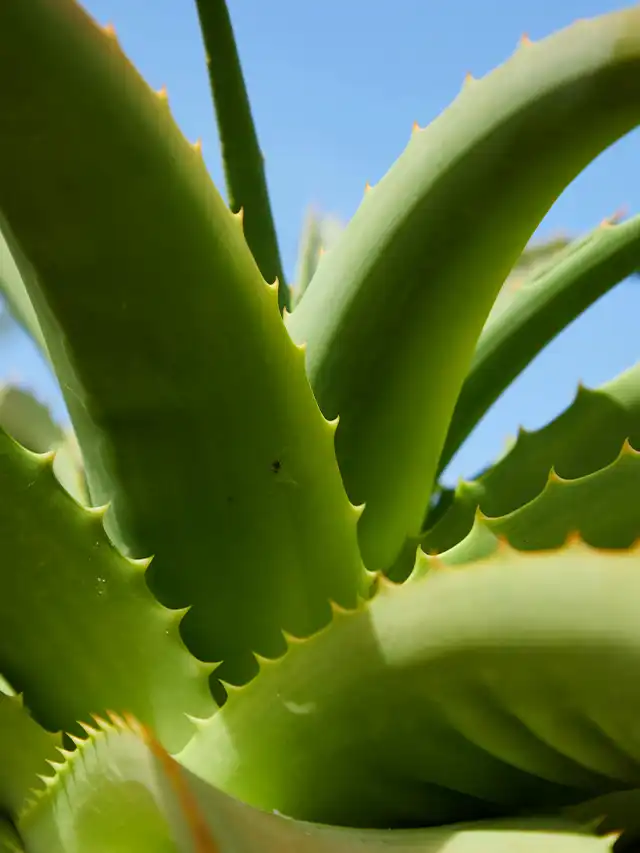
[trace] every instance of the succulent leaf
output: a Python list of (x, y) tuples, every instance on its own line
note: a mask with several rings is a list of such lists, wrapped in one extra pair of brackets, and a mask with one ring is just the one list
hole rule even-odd
[(41, 775), (49, 771), (48, 762), (61, 760), (58, 748), (62, 742), (60, 736), (46, 731), (33, 720), (24, 706), (21, 697), (0, 692), (0, 812), (14, 816), (19, 812)]
[(103, 530), (103, 512), (81, 508), (58, 484), (52, 472), (52, 454), (39, 456), (24, 449), (0, 431), (0, 539), (4, 548), (0, 576), (0, 667), (12, 684), (24, 693), (25, 701), (37, 720), (51, 730), (74, 730), (76, 720), (88, 722), (91, 715), (109, 709), (134, 712), (146, 723), (153, 726), (169, 749), (181, 747), (193, 729), (185, 715), (214, 710), (206, 678), (211, 669), (198, 662), (184, 647), (177, 631), (183, 613), (166, 610), (153, 597), (145, 584), (144, 565), (138, 565), (117, 553)]
[[(75, 0), (2, 0), (0, 16), (0, 298), (42, 349), (64, 393), (74, 429), (64, 430), (27, 392), (0, 388), (0, 851), (7, 853), (425, 853), (629, 853), (640, 844), (640, 508), (640, 363), (594, 392), (581, 387), (572, 407), (542, 430), (521, 434), (501, 459), (452, 491), (435, 482), (443, 466), (489, 405), (537, 352), (588, 305), (640, 265), (640, 217), (573, 242), (527, 243), (556, 196), (598, 154), (640, 122), (640, 6), (576, 24), (536, 45), (524, 37), (514, 57), (484, 80), (472, 82), (426, 131), (416, 127), (406, 150), (333, 245), (335, 222), (312, 215), (302, 242), (295, 313), (283, 276), (262, 158), (225, 0), (197, 0), (230, 195), (226, 205), (207, 173), (199, 143), (188, 145), (171, 116), (165, 90), (154, 94), (123, 55), (112, 26), (100, 28)], [(521, 291), (512, 291), (513, 277), (528, 275)]]
[[(581, 386), (572, 405), (548, 425), (534, 432), (520, 431), (516, 443), (500, 460), (475, 481), (459, 483), (452, 500), (439, 518), (423, 536), (421, 542), (424, 550), (432, 553), (446, 551), (462, 540), (471, 529), (478, 507), (486, 517), (506, 516), (533, 500), (545, 489), (551, 470), (559, 477), (568, 480), (576, 480), (606, 467), (613, 463), (626, 439), (634, 447), (640, 447), (640, 362), (594, 391)], [(632, 506), (624, 506), (620, 495), (613, 505), (629, 522)], [(617, 522), (615, 512), (608, 512), (602, 522), (614, 526)], [(597, 544), (613, 546), (614, 540), (607, 542), (606, 538)], [(566, 516), (561, 523), (568, 521)]]
[[(22, 327), (40, 349), (44, 356), (48, 358), (47, 351), (41, 327), (22, 277), (2, 231), (2, 218), (0, 214), (0, 294), (5, 300), (12, 318)], [(23, 263), (23, 269), (28, 273), (32, 272), (27, 265)]]
[[(202, 660), (224, 660), (221, 677), (238, 682), (251, 676), (255, 665), (251, 652), (276, 655), (283, 647), (281, 629), (308, 634), (330, 619), (329, 598), (347, 606), (369, 585), (357, 546), (357, 511), (347, 500), (334, 452), (334, 426), (322, 417), (305, 375), (303, 353), (291, 342), (279, 313), (276, 291), (265, 284), (243, 236), (241, 218), (231, 213), (210, 180), (201, 156), (186, 142), (170, 115), (164, 95), (156, 96), (124, 57), (112, 32), (100, 29), (73, 0), (7, 1), (0, 6), (0, 207), (16, 244), (38, 273), (26, 282), (40, 317), (83, 454), (92, 502), (111, 505), (107, 530), (120, 548), (135, 557), (155, 556), (147, 579), (158, 598), (169, 607), (192, 606), (180, 628), (188, 646)], [(17, 86), (14, 70), (32, 56)]]
[(625, 442), (617, 460), (597, 472), (572, 480), (562, 478), (552, 471), (542, 492), (529, 503), (504, 516), (494, 518), (478, 513), (479, 520), (495, 533), (506, 538), (515, 547), (522, 550), (534, 550), (561, 546), (568, 536), (577, 531), (588, 544), (601, 548), (626, 548), (640, 538), (640, 506), (636, 498), (640, 491), (640, 453)]
[(464, 87), (457, 99), (428, 128), (414, 132), (408, 147), (385, 177), (366, 196), (335, 248), (324, 257), (302, 302), (287, 322), (294, 341), (306, 344), (307, 370), (320, 406), (327, 417), (341, 416), (336, 438), (339, 463), (352, 501), (366, 504), (359, 528), (364, 560), (370, 569), (389, 568), (408, 538), (420, 531), (449, 422), (481, 332), (499, 290), (537, 226), (561, 191), (603, 150), (638, 124), (640, 117), (640, 7), (577, 23), (541, 42), (521, 44), (512, 59), (480, 81)]
[(535, 270), (540, 271), (543, 267), (550, 266), (555, 258), (568, 246), (574, 241), (563, 234), (543, 240), (533, 239), (525, 248), (510, 273), (510, 277), (530, 274)]
[(0, 427), (27, 449), (37, 453), (44, 453), (52, 450), (56, 451), (53, 468), (57, 477), (66, 490), (80, 503), (88, 503), (81, 456), (77, 441), (71, 429), (64, 430), (55, 421), (48, 408), (29, 392), (14, 385), (0, 386)]
[(511, 301), (501, 307), (500, 313), (490, 317), (479, 339), (470, 369), (455, 407), (444, 448), (440, 459), (438, 473), (442, 472), (461, 445), (497, 398), (545, 346), (571, 322), (611, 288), (640, 268), (640, 214), (620, 225), (602, 225), (586, 237), (573, 243), (553, 256), (553, 263), (533, 268), (533, 272), (520, 283)]
[(305, 219), (299, 247), (295, 286), (295, 305), (297, 306), (302, 298), (316, 270), (322, 255), (333, 245), (344, 228), (337, 218), (328, 216), (323, 216), (312, 209), (308, 209)]
[(285, 280), (269, 196), (264, 166), (264, 161), (252, 115), (230, 17), (225, 0), (195, 0), (206, 52), (207, 66), (215, 106), (230, 208), (235, 212), (243, 210), (243, 226), (246, 239), (264, 279), (270, 283), (277, 279), (279, 283), (278, 297), (281, 310), (290, 307), (290, 292)]
[(65, 439), (62, 429), (54, 420), (48, 407), (41, 402), (29, 391), (12, 384), (0, 385), (0, 426), (18, 442), (35, 453), (44, 453), (53, 449)]
[(519, 853), (538, 853), (541, 843), (547, 853), (602, 853), (610, 849), (611, 838), (598, 838), (593, 832), (594, 818), (569, 819), (562, 817), (528, 818), (422, 830), (362, 830), (320, 826), (262, 812), (209, 787), (170, 758), (148, 732), (132, 720), (112, 720), (90, 736), (49, 781), (46, 792), (38, 795), (18, 823), (30, 853), (159, 853), (362, 853), (411, 853), (512, 853), (515, 844)]
[(640, 778), (640, 741), (636, 738), (640, 686), (633, 676), (640, 653), (640, 620), (636, 617), (640, 590), (640, 551), (600, 552), (575, 543), (558, 552), (524, 553), (511, 550), (487, 530), (485, 540), (467, 549), (474, 565), (458, 567), (421, 556), (413, 579), (399, 587), (383, 581), (376, 597), (356, 613), (337, 613), (332, 624), (312, 639), (293, 643), (282, 660), (265, 663), (252, 683), (232, 693), (224, 707), (200, 728), (178, 758), (197, 775), (245, 801), (301, 819), (356, 826), (426, 825), (503, 816), (525, 809), (538, 812), (635, 786)]

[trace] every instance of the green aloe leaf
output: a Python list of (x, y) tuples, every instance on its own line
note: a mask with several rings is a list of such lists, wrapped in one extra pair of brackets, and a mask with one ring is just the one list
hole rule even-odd
[[(475, 481), (460, 481), (448, 506), (421, 539), (425, 551), (434, 552), (446, 551), (462, 540), (471, 529), (478, 508), (489, 517), (506, 516), (533, 500), (545, 489), (551, 471), (562, 479), (573, 480), (591, 474), (609, 465), (616, 459), (624, 442), (628, 439), (632, 446), (640, 448), (640, 363), (595, 390), (580, 386), (575, 400), (567, 410), (542, 429), (532, 432), (521, 429), (514, 445), (500, 460)], [(608, 511), (605, 522), (616, 524), (615, 514)], [(617, 504), (617, 509), (626, 516), (631, 507)]]
[(101, 721), (85, 742), (59, 766), (45, 793), (38, 795), (24, 812), (18, 824), (30, 853), (181, 853), (360, 853), (364, 850), (374, 853), (508, 853), (537, 853), (542, 848), (549, 853), (604, 853), (611, 848), (612, 837), (599, 837), (593, 833), (594, 818), (537, 817), (421, 830), (371, 830), (341, 829), (300, 822), (254, 809), (206, 785), (171, 759), (147, 731), (132, 720), (113, 719), (108, 723)]
[(538, 274), (544, 269), (552, 266), (554, 258), (573, 242), (567, 236), (556, 236), (543, 241), (534, 240), (524, 249), (499, 292), (488, 316), (485, 325), (490, 323), (508, 307), (519, 291), (524, 278)]
[(278, 297), (281, 310), (290, 307), (290, 294), (284, 275), (265, 174), (264, 161), (253, 119), (229, 13), (225, 0), (195, 0), (205, 47), (209, 78), (215, 106), (230, 208), (235, 212), (242, 210), (245, 237), (265, 280), (271, 283), (277, 278), (279, 283)]
[(301, 235), (296, 272), (295, 291), (294, 290), (296, 306), (304, 294), (316, 270), (322, 249), (321, 220), (314, 210), (309, 210), (306, 215)]
[(636, 722), (640, 707), (640, 685), (634, 675), (640, 659), (640, 620), (636, 617), (640, 590), (640, 551), (600, 552), (575, 542), (559, 552), (515, 552), (486, 530), (471, 537), (461, 561), (476, 560), (462, 567), (421, 556), (412, 579), (400, 587), (381, 580), (379, 594), (356, 612), (337, 612), (332, 624), (309, 640), (293, 642), (283, 659), (263, 662), (259, 677), (231, 694), (225, 706), (201, 726), (178, 759), (205, 780), (257, 807), (277, 810), (300, 819), (355, 826), (427, 825), (510, 815), (525, 809), (539, 813), (610, 792), (636, 787), (640, 778), (640, 747)]
[(638, 124), (640, 117), (640, 9), (634, 8), (577, 23), (537, 44), (523, 43), (510, 60), (480, 81), (470, 81), (457, 98), (427, 129), (415, 131), (407, 148), (386, 176), (367, 195), (336, 246), (324, 257), (300, 305), (287, 321), (294, 341), (306, 344), (307, 370), (321, 408), (327, 417), (341, 416), (335, 445), (350, 499), (366, 505), (359, 527), (364, 560), (371, 570), (391, 566), (408, 537), (419, 534), (451, 417), (481, 332), (499, 290), (535, 230), (561, 191), (603, 150)]
[[(191, 651), (203, 660), (224, 660), (220, 675), (237, 683), (256, 671), (252, 652), (277, 655), (284, 645), (280, 629), (308, 634), (330, 619), (329, 598), (348, 606), (368, 584), (358, 548), (356, 511), (345, 494), (334, 451), (334, 426), (322, 417), (304, 373), (304, 354), (290, 340), (279, 313), (276, 291), (265, 284), (243, 236), (241, 218), (232, 214), (211, 182), (199, 152), (187, 143), (169, 113), (165, 96), (154, 94), (125, 58), (111, 30), (101, 30), (73, 0), (0, 3), (0, 208), (20, 253), (38, 272), (27, 281), (42, 323), (83, 454), (92, 502), (112, 504), (106, 525), (115, 542), (132, 557), (155, 556), (147, 579), (158, 598), (169, 607), (192, 606), (180, 628)], [(23, 67), (25, 54), (31, 57), (16, 85), (15, 67)]]
[(55, 421), (48, 407), (38, 400), (29, 391), (11, 384), (0, 386), (0, 426), (16, 440), (28, 449), (36, 453), (42, 453), (47, 452), (61, 443), (64, 439), (64, 434), (61, 428)]
[(21, 697), (0, 691), (0, 811), (15, 816), (23, 806), (32, 790), (37, 787), (38, 777), (49, 770), (48, 762), (60, 760), (58, 748), (62, 745), (61, 737), (47, 732), (32, 719), (24, 705)]
[[(41, 327), (23, 280), (21, 273), (2, 233), (2, 219), (0, 215), (0, 294), (5, 300), (11, 316), (26, 332), (40, 349), (44, 356), (47, 357), (47, 351)], [(23, 266), (23, 270), (31, 272), (27, 266)]]
[(198, 714), (213, 707), (206, 677), (212, 668), (200, 663), (188, 653), (179, 637), (179, 622), (185, 613), (166, 610), (151, 595), (145, 581), (146, 562), (137, 564), (119, 554), (109, 541), (103, 528), (104, 510), (88, 510), (79, 506), (57, 483), (52, 470), (52, 455), (34, 455), (0, 432), (0, 538), (3, 550), (3, 569), (0, 575), (0, 669), (24, 696), (27, 705), (37, 720), (52, 731), (73, 729), (76, 721), (108, 709), (132, 712), (158, 732), (164, 744), (173, 749), (182, 746), (193, 730), (184, 713)]
[(599, 548), (627, 548), (640, 538), (640, 506), (636, 498), (640, 490), (640, 453), (625, 442), (617, 460), (601, 470), (574, 480), (563, 479), (552, 470), (544, 490), (529, 503), (506, 515), (494, 518), (478, 512), (477, 520), (498, 535), (505, 536), (513, 546), (524, 551), (558, 547), (575, 531), (588, 543)]
[(296, 272), (295, 291), (295, 305), (298, 305), (314, 275), (323, 253), (327, 251), (335, 242), (343, 230), (341, 222), (335, 217), (322, 215), (311, 209), (307, 211), (301, 236)]
[(500, 313), (490, 318), (479, 339), (473, 360), (456, 405), (440, 460), (438, 474), (443, 471), (464, 441), (498, 397), (545, 346), (571, 322), (606, 292), (640, 268), (640, 214), (621, 225), (605, 225), (553, 256), (554, 264), (537, 268), (521, 284), (508, 305), (500, 306)]
[(37, 453), (42, 453), (55, 450), (56, 454), (53, 466), (55, 474), (63, 486), (75, 499), (84, 504), (88, 503), (81, 453), (72, 429), (64, 430), (54, 419), (49, 409), (26, 390), (13, 385), (0, 386), (0, 427), (26, 448)]
[(526, 246), (510, 273), (510, 279), (531, 273), (535, 270), (540, 270), (547, 265), (551, 265), (554, 260), (573, 241), (563, 234), (543, 240), (534, 240)]

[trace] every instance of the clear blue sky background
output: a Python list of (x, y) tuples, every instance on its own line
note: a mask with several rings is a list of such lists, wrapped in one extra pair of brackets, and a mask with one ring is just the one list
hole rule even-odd
[[(302, 0), (228, 0), (264, 153), (287, 274), (293, 273), (301, 220), (309, 202), (347, 220), (356, 210), (366, 181), (377, 182), (405, 146), (414, 119), (424, 126), (454, 98), (467, 71), (479, 77), (508, 57), (523, 31), (535, 40), (577, 19), (635, 4), (619, 0)], [(520, 424), (532, 428), (546, 423), (572, 400), (578, 379), (594, 387), (639, 359), (640, 280), (623, 284), (584, 315), (538, 358), (489, 414), (452, 465), (449, 478), (471, 474), (496, 455)], [(152, 86), (167, 85), (174, 114), (188, 139), (202, 138), (206, 160), (217, 186), (223, 187), (213, 115), (195, 9), (189, 0), (84, 0), (84, 5), (100, 23), (113, 23), (125, 50)], [(621, 206), (640, 212), (640, 135), (636, 132), (609, 150), (578, 179), (557, 202), (539, 231), (542, 236), (561, 230), (578, 233), (594, 226)], [(0, 349), (0, 377), (14, 376), (33, 388), (62, 415), (61, 400), (44, 367), (24, 340), (14, 339), (10, 347)]]

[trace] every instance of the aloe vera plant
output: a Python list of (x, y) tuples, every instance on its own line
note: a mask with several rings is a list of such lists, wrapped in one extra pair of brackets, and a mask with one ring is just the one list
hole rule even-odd
[(528, 241), (558, 195), (598, 154), (640, 123), (640, 6), (580, 22), (537, 43), (522, 42), (507, 63), (480, 80), (468, 79), (453, 104), (425, 129), (416, 128), (403, 154), (321, 256), (322, 228), (309, 223), (295, 288), (284, 280), (259, 148), (225, 0), (197, 0), (226, 169), (228, 205), (211, 182), (198, 145), (187, 142), (171, 116), (166, 93), (152, 91), (123, 54), (112, 27), (101, 28), (74, 0), (2, 0), (0, 12), (0, 285), (6, 304), (51, 362), (74, 426), (64, 431), (23, 390), (6, 388), (0, 397), (0, 849), (30, 853), (291, 853), (547, 851), (561, 853), (632, 849), (640, 835), (640, 549), (640, 363), (598, 390), (580, 389), (572, 406), (544, 429), (526, 434), (475, 480), (447, 492), (438, 477), (486, 410), (540, 350), (589, 305), (640, 267), (640, 217), (605, 223), (586, 236), (532, 254)]

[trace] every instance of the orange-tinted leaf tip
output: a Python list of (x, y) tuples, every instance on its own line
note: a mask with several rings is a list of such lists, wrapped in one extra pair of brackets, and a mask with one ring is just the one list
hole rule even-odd
[(621, 222), (628, 214), (628, 208), (625, 206), (618, 208), (611, 216), (604, 218), (600, 224), (600, 228), (605, 228), (612, 227)]
[(109, 22), (102, 29), (105, 35), (112, 39), (117, 40), (117, 36), (115, 28), (113, 24)]
[(109, 724), (107, 720), (103, 717), (99, 715), (91, 714), (92, 718), (98, 727), (104, 731), (109, 730)]
[(202, 153), (202, 142), (201, 138), (198, 138), (193, 144), (192, 142), (192, 147), (196, 153), (201, 155)]
[(372, 185), (371, 185), (368, 180), (365, 185), (365, 194), (369, 192), (372, 189)]
[(122, 716), (115, 712), (111, 710), (107, 710), (106, 714), (109, 721), (114, 727), (123, 730), (127, 728), (126, 723)]
[(519, 44), (522, 46), (527, 46), (532, 44), (532, 40), (530, 38), (527, 33), (523, 33), (520, 39)]
[(166, 85), (163, 85), (160, 89), (156, 91), (156, 94), (159, 99), (166, 101), (168, 100), (168, 93)]
[(412, 127), (412, 133), (416, 133), (422, 130), (422, 128), (418, 123), (417, 121), (414, 121)]

